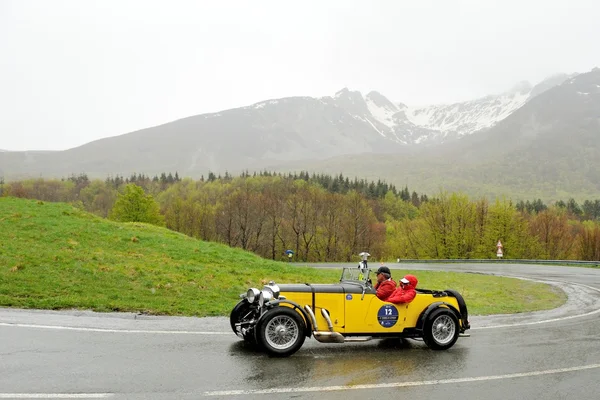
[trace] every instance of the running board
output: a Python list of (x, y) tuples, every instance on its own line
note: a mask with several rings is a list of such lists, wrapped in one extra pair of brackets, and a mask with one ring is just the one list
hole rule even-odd
[(345, 338), (345, 342), (362, 342), (369, 341), (373, 339), (371, 336), (368, 336), (364, 337), (347, 337)]
[(357, 342), (365, 342), (373, 339), (372, 336), (356, 337), (345, 337), (338, 332), (324, 331), (313, 331), (313, 337), (318, 341), (324, 343), (334, 343)]

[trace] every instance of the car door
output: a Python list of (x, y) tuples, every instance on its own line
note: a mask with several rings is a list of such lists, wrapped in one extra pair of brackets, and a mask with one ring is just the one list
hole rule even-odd
[(346, 316), (345, 335), (357, 334), (382, 333), (390, 333), (404, 330), (406, 315), (405, 306), (384, 302), (379, 299), (372, 288), (367, 288), (363, 295), (362, 291), (354, 290), (346, 293), (345, 306)]

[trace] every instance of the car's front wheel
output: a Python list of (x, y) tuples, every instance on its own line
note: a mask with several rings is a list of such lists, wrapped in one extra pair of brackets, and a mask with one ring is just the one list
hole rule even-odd
[(243, 332), (235, 325), (240, 322), (251, 312), (251, 308), (250, 304), (246, 300), (242, 300), (235, 306), (230, 315), (230, 324), (232, 329), (235, 334), (243, 338), (247, 342), (252, 343), (256, 343), (255, 338), (251, 331), (247, 332)]
[(256, 333), (257, 340), (260, 346), (271, 355), (278, 357), (285, 357), (294, 353), (303, 345), (305, 338), (305, 326), (304, 319), (295, 311), (288, 307), (275, 307), (265, 313), (259, 322)]
[(428, 347), (434, 350), (445, 350), (453, 346), (458, 338), (459, 334), (459, 323), (455, 314), (450, 310), (446, 308), (436, 308), (428, 317), (424, 325), (423, 338)]

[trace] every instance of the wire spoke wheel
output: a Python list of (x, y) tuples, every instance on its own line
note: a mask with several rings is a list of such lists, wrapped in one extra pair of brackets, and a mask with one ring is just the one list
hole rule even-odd
[(302, 345), (306, 337), (306, 326), (304, 320), (297, 311), (288, 307), (276, 307), (266, 312), (261, 318), (257, 327), (256, 335), (259, 343), (270, 355), (278, 357), (286, 357), (296, 352)]
[(445, 350), (453, 346), (458, 338), (460, 326), (459, 325), (458, 319), (454, 312), (446, 308), (439, 308), (432, 311), (425, 322), (423, 332), (423, 338), (428, 347), (434, 350)]
[(433, 338), (440, 344), (444, 345), (452, 341), (453, 337), (454, 337), (456, 328), (453, 320), (447, 315), (441, 315), (433, 321), (432, 332)]
[(266, 326), (266, 334), (265, 336), (266, 340), (273, 348), (283, 350), (288, 348), (295, 343), (300, 333), (299, 331), (299, 327), (295, 320), (286, 315), (282, 315), (274, 318), (269, 321)]

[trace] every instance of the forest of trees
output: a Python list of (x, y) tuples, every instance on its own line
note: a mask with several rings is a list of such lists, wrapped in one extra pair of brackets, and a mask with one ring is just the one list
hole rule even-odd
[(407, 187), (400, 190), (382, 181), (370, 182), (337, 175), (279, 174), (264, 172), (250, 174), (246, 172), (239, 176), (209, 174), (199, 180), (181, 179), (176, 172), (151, 177), (135, 174), (129, 177), (116, 176), (101, 180), (91, 180), (84, 174), (59, 180), (38, 179), (10, 182), (0, 181), (0, 195), (69, 203), (105, 218), (149, 222), (204, 240), (220, 242), (247, 250), (266, 258), (278, 260), (287, 259), (285, 250), (292, 250), (296, 261), (352, 261), (360, 251), (369, 251), (377, 260), (416, 259), (496, 258), (496, 241), (501, 240), (504, 246), (504, 258), (521, 259), (561, 259), (600, 260), (600, 199), (585, 201), (579, 205), (573, 198), (547, 205), (540, 200), (513, 202), (509, 199), (469, 199), (465, 194), (440, 192), (433, 197), (409, 191)]

